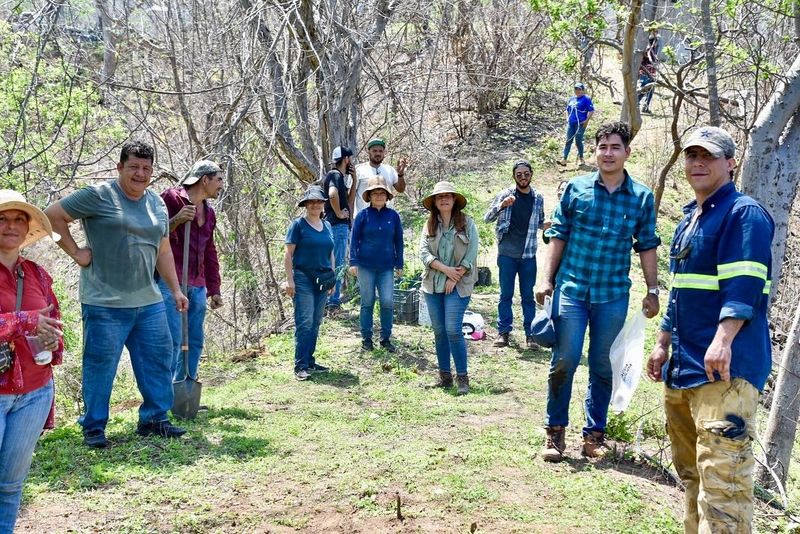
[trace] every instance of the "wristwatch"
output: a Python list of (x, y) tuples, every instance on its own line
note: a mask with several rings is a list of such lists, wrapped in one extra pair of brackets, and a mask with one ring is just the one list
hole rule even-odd
[(658, 287), (654, 287), (652, 288), (648, 288), (648, 289), (647, 293), (653, 295), (658, 296), (660, 292)]

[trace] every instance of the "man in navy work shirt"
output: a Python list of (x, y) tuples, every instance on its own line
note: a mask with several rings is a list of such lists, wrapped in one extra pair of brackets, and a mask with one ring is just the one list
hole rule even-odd
[(702, 127), (694, 131), (684, 145), (685, 173), (696, 198), (684, 208), (685, 216), (676, 229), (670, 252), (670, 270), (673, 280), (667, 309), (655, 347), (647, 363), (647, 373), (652, 380), (665, 382), (665, 408), (674, 466), (686, 487), (684, 524), (685, 532), (750, 532), (753, 515), (753, 458), (751, 442), (755, 436), (758, 396), (771, 370), (771, 347), (766, 314), (771, 283), (771, 246), (775, 225), (766, 210), (751, 198), (736, 191), (732, 178), (735, 165), (735, 141), (725, 130), (715, 127)]
[[(333, 293), (329, 296), (327, 307), (331, 309), (338, 309), (341, 303), (341, 288), (343, 272), (345, 267), (345, 259), (348, 246), (352, 208), (354, 204), (357, 187), (355, 168), (352, 162), (353, 153), (348, 147), (338, 146), (333, 151), (331, 159), (334, 168), (327, 173), (323, 181), (323, 191), (327, 193), (328, 198), (325, 202), (324, 213), (324, 218), (331, 226), (334, 242), (334, 252), (337, 274), (337, 281)], [(351, 174), (351, 186), (348, 191), (345, 181), (344, 173)]]
[(584, 134), (589, 121), (593, 115), (595, 110), (591, 98), (585, 94), (585, 85), (582, 83), (576, 83), (574, 87), (574, 96), (570, 97), (566, 106), (566, 113), (568, 125), (566, 142), (563, 153), (563, 159), (557, 162), (561, 167), (566, 165), (573, 141), (575, 142), (578, 152), (579, 165), (584, 165), (584, 143), (583, 145)]
[(531, 187), (532, 171), (530, 163), (525, 160), (519, 160), (513, 165), (512, 172), (516, 186), (501, 191), (494, 199), (484, 217), (486, 223), (497, 220), (496, 233), (498, 244), (497, 264), (499, 269), (500, 295), (498, 306), (498, 336), (494, 343), (495, 348), (508, 346), (513, 322), (512, 301), (516, 278), (519, 277), (520, 296), (522, 301), (523, 321), (526, 337), (526, 348), (531, 349), (536, 347), (530, 332), (530, 326), (535, 314), (535, 302), (533, 292), (537, 271), (536, 258), (537, 242), (536, 237), (537, 229), (544, 229), (544, 219), (543, 197)]
[(547, 440), (542, 456), (545, 461), (560, 461), (563, 456), (574, 372), (580, 362), (587, 324), (589, 328), (589, 381), (585, 404), (587, 422), (583, 430), (582, 455), (589, 457), (601, 456), (612, 388), (612, 373), (609, 355), (611, 346), (624, 324), (628, 309), (630, 282), (631, 248), (638, 253), (648, 290), (641, 306), (649, 319), (659, 313), (656, 248), (661, 242), (655, 231), (654, 195), (649, 188), (631, 179), (623, 167), (630, 154), (630, 127), (624, 122), (603, 124), (596, 133), (596, 163), (599, 171), (570, 180), (554, 213), (552, 225), (544, 234), (549, 238), (549, 255), (536, 297), (541, 304), (546, 295), (553, 295), (557, 341), (554, 347), (549, 375), (546, 424)]

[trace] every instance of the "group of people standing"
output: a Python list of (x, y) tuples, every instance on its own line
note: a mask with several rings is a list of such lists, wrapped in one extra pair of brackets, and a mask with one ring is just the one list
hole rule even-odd
[[(215, 213), (208, 200), (216, 198), (222, 189), (224, 173), (216, 163), (204, 160), (194, 165), (177, 187), (168, 188), (160, 195), (149, 188), (153, 171), (154, 148), (142, 142), (124, 143), (116, 168), (119, 178), (79, 189), (41, 211), (14, 190), (0, 190), (0, 403), (0, 534), (12, 533), (36, 441), (44, 428), (52, 428), (54, 417), (54, 389), (52, 367), (62, 362), (63, 341), (59, 308), (50, 276), (42, 267), (20, 255), (20, 249), (48, 235), (80, 266), (80, 298), (83, 329), (82, 382), (83, 412), (79, 420), (87, 447), (105, 448), (109, 443), (105, 433), (112, 387), (123, 347), (127, 347), (142, 402), (136, 434), (176, 439), (186, 431), (172, 424), (167, 415), (173, 404), (173, 382), (186, 376), (181, 353), (188, 351), (188, 373), (196, 377), (203, 341), (203, 324), (206, 307), (221, 307), (219, 264), (214, 243)], [(80, 219), (87, 243), (80, 247), (72, 236), (68, 224)], [(188, 313), (189, 340), (181, 340), (181, 313)], [(188, 280), (179, 279), (180, 263), (187, 265)]]

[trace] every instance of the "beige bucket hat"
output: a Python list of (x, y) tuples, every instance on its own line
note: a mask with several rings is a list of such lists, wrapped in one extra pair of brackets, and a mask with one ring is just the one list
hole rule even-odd
[(460, 209), (464, 209), (467, 203), (466, 198), (461, 194), (457, 192), (453, 183), (449, 181), (438, 181), (435, 185), (432, 193), (425, 197), (422, 201), (423, 206), (430, 211), (432, 208), (436, 195), (446, 193), (452, 193), (455, 198), (454, 205)]
[(370, 191), (378, 189), (383, 189), (387, 194), (387, 201), (392, 199), (393, 195), (382, 178), (377, 176), (369, 179), (366, 190), (362, 194), (362, 198), (365, 202), (370, 203)]
[(0, 212), (8, 210), (17, 210), (25, 212), (29, 217), (29, 232), (19, 248), (22, 248), (35, 242), (49, 235), (56, 242), (62, 237), (53, 231), (50, 223), (44, 212), (37, 207), (27, 202), (24, 196), (20, 193), (16, 191), (8, 189), (0, 189)]

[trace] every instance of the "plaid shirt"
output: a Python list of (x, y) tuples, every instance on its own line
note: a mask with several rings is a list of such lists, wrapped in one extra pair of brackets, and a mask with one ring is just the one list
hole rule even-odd
[(560, 239), (566, 242), (555, 285), (569, 297), (594, 303), (610, 302), (628, 294), (631, 284), (629, 276), (631, 261), (630, 248), (639, 253), (656, 247), (662, 242), (655, 232), (654, 196), (649, 188), (631, 179), (625, 170), (625, 179), (618, 189), (609, 194), (597, 172), (576, 178), (570, 181), (554, 214), (552, 227), (545, 232), (546, 237)]
[[(512, 210), (508, 208), (502, 209), (500, 206), (503, 200), (509, 196), (514, 195), (516, 191), (516, 187), (510, 187), (500, 192), (494, 199), (484, 217), (484, 221), (488, 223), (497, 219), (496, 231), (496, 235), (498, 243), (502, 240), (503, 236), (509, 231), (511, 220)], [(535, 191), (531, 186), (529, 194), (534, 196), (534, 204), (530, 219), (522, 257), (524, 259), (531, 258), (535, 258), (537, 248), (536, 233), (537, 229), (542, 229), (544, 220), (544, 204), (542, 195)]]

